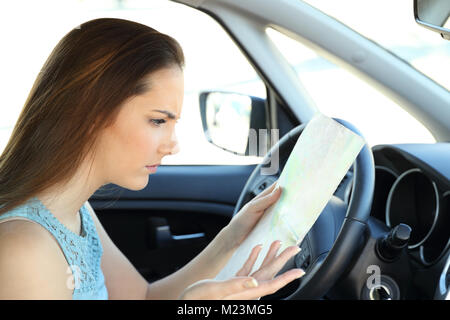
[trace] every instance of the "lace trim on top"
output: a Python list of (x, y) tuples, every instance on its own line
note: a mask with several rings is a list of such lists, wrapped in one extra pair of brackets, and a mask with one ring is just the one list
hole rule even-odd
[(24, 208), (20, 206), (7, 213), (0, 215), (0, 220), (13, 216), (18, 216), (25, 217), (39, 223), (52, 233), (61, 248), (72, 271), (74, 282), (74, 291), (73, 295), (87, 292), (99, 289), (99, 281), (104, 280), (100, 265), (103, 249), (99, 240), (95, 225), (85, 205), (80, 208), (81, 234), (77, 235), (61, 223), (46, 207), (38, 198), (32, 197), (27, 203)]

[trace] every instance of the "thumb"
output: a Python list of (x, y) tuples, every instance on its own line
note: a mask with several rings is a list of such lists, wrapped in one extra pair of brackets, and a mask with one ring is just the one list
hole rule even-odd
[(258, 286), (257, 280), (252, 277), (234, 277), (227, 280), (214, 280), (210, 279), (202, 280), (192, 285), (186, 289), (182, 296), (182, 299), (191, 300), (196, 300), (203, 299), (212, 300), (223, 299), (227, 296), (241, 293), (249, 289), (254, 288)]
[(222, 285), (222, 293), (225, 297), (226, 296), (238, 293), (258, 286), (258, 282), (255, 278), (251, 277), (235, 277), (230, 279), (223, 282)]
[(252, 277), (234, 277), (228, 280), (220, 281), (211, 281), (211, 288), (210, 286), (211, 299), (222, 299), (227, 296), (240, 293), (246, 290), (257, 287), (258, 283), (256, 279)]

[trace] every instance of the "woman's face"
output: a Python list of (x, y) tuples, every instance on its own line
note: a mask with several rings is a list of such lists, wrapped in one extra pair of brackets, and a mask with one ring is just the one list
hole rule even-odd
[(183, 71), (177, 66), (162, 69), (151, 74), (149, 78), (150, 90), (143, 94), (134, 97), (124, 103), (114, 124), (103, 131), (100, 138), (95, 155), (97, 172), (100, 172), (104, 184), (112, 183), (131, 190), (142, 190), (148, 183), (148, 177), (152, 172), (145, 167), (160, 164), (163, 157), (169, 154), (175, 154), (178, 150), (178, 144), (175, 132), (175, 124), (180, 116), (184, 93), (184, 86)]

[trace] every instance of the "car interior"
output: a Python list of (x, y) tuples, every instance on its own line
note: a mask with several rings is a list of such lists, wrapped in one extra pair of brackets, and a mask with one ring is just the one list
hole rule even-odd
[[(304, 268), (306, 275), (261, 300), (280, 299), (444, 300), (449, 299), (450, 285), (450, 93), (447, 87), (429, 77), (387, 49), (304, 1), (173, 0), (178, 5), (199, 11), (217, 22), (247, 60), (264, 85), (265, 97), (258, 97), (228, 90), (206, 90), (195, 94), (204, 137), (211, 147), (242, 158), (256, 156), (260, 159), (255, 163), (161, 165), (143, 190), (133, 191), (113, 185), (102, 186), (89, 200), (103, 226), (113, 241), (147, 281), (153, 282), (175, 272), (198, 254), (244, 205), (278, 178), (296, 142), (309, 120), (319, 109), (287, 60), (272, 43), (266, 31), (269, 27), (313, 50), (320, 56), (342, 67), (395, 101), (431, 133), (433, 142), (366, 144), (300, 246), (303, 250), (283, 267), (283, 271), (296, 267)], [(426, 31), (448, 46), (450, 5), (446, 0), (409, 0), (411, 11), (406, 13), (418, 28)], [(247, 133), (252, 130), (276, 130), (276, 134), (264, 140), (257, 136), (257, 150), (251, 150)], [(278, 171), (269, 175), (260, 173), (275, 151), (280, 151)], [(333, 117), (337, 121), (365, 138), (365, 132), (358, 124), (344, 117)], [(398, 130), (403, 131), (402, 123), (396, 123)], [(324, 85), (322, 91), (325, 96), (329, 89)], [(233, 119), (238, 116), (239, 121), (230, 123)]]

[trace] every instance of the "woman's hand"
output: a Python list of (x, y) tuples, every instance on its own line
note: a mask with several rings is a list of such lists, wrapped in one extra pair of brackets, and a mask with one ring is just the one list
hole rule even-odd
[(226, 240), (230, 241), (229, 246), (231, 248), (237, 248), (248, 235), (262, 216), (266, 209), (276, 202), (280, 198), (281, 192), (281, 187), (277, 185), (278, 180), (242, 207), (240, 211), (234, 216), (230, 222), (223, 230), (227, 233)]
[(290, 258), (299, 252), (299, 248), (296, 246), (287, 247), (282, 253), (276, 256), (281, 244), (278, 240), (272, 243), (272, 244), (266, 256), (259, 269), (254, 272), (250, 275), (252, 269), (262, 248), (260, 245), (254, 247), (247, 260), (242, 267), (233, 278), (223, 281), (214, 280), (208, 279), (199, 281), (186, 288), (179, 298), (189, 300), (206, 299), (210, 300), (217, 299), (234, 299), (238, 300), (245, 299), (257, 299), (263, 296), (274, 293), (292, 281), (304, 275), (303, 269), (292, 269), (274, 278), (274, 277)]

